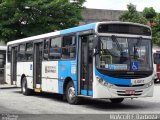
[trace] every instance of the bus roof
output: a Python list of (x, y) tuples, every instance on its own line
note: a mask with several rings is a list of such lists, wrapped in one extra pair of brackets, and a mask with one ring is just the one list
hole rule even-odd
[(106, 22), (97, 22), (84, 25), (83, 25), (76, 27), (71, 28), (58, 31), (54, 32), (52, 32), (48, 33), (35, 36), (25, 38), (12, 41), (8, 42), (7, 45), (15, 44), (16, 43), (30, 41), (39, 39), (48, 38), (54, 36), (62, 35), (70, 33), (82, 31), (94, 29), (96, 28), (97, 24), (105, 23), (108, 24), (112, 23), (119, 24), (130, 24), (137, 25), (141, 26), (151, 28), (149, 27), (148, 26), (136, 23), (127, 22), (113, 21), (108, 21)]
[(5, 46), (0, 46), (0, 50), (7, 50), (7, 47)]

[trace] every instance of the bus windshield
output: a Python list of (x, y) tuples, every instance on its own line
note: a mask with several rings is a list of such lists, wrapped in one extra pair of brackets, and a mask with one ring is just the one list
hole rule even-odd
[(96, 55), (96, 66), (98, 69), (113, 70), (111, 71), (115, 70), (136, 71), (148, 71), (152, 70), (151, 57), (151, 40), (142, 38), (126, 38), (118, 37), (112, 38), (114, 37), (108, 37), (104, 36), (99, 38), (100, 42), (100, 49), (99, 54)]

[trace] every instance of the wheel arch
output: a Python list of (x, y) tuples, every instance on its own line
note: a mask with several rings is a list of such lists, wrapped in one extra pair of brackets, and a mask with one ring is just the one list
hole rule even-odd
[(64, 81), (63, 88), (63, 93), (64, 95), (66, 91), (66, 87), (69, 82), (72, 81), (74, 85), (73, 79), (70, 77), (66, 77)]

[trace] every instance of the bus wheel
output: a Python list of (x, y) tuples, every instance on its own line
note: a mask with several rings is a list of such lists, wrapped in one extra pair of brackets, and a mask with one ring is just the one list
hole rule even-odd
[(32, 91), (31, 90), (27, 88), (27, 81), (25, 76), (22, 80), (21, 89), (21, 90), (24, 96), (25, 95), (30, 95)]
[(74, 85), (72, 81), (71, 81), (67, 84), (66, 89), (66, 98), (69, 104), (78, 104), (79, 103), (79, 99), (75, 94), (75, 89)]
[(115, 99), (111, 99), (109, 100), (113, 103), (120, 103), (125, 99), (123, 98), (116, 98)]

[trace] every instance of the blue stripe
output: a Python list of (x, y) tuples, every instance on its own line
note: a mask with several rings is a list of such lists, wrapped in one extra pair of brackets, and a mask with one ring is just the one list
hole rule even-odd
[(123, 85), (129, 85), (130, 87), (131, 83), (131, 79), (127, 79), (115, 78), (104, 75), (100, 73), (95, 69), (95, 73), (97, 77), (98, 76), (107, 82), (112, 84)]
[[(87, 95), (87, 90), (81, 90), (81, 94), (83, 95)], [(91, 90), (89, 90), (88, 93), (89, 96), (92, 96), (93, 95), (93, 91)]]
[(59, 61), (58, 62), (58, 79), (59, 77), (58, 84), (58, 93), (63, 94), (63, 88), (65, 80), (67, 77), (70, 77), (73, 81), (75, 88), (76, 92), (77, 90), (77, 71), (75, 71), (73, 72), (75, 73), (71, 73), (74, 71), (72, 71), (75, 67), (76, 68), (77, 63), (76, 60), (71, 60), (73, 61), (69, 60), (61, 60)]
[(91, 23), (91, 24), (84, 25), (72, 28), (63, 30), (60, 31), (60, 35), (66, 34), (69, 33), (77, 32), (87, 30), (94, 29), (96, 25), (95, 23)]

